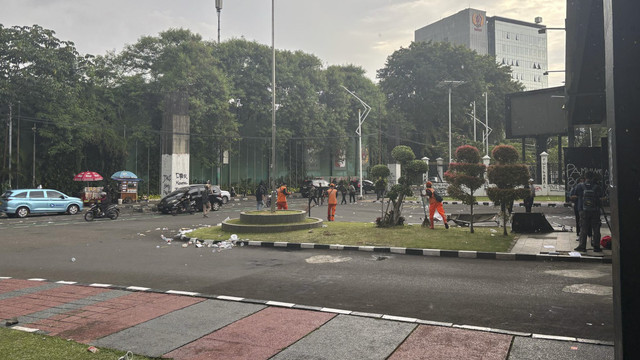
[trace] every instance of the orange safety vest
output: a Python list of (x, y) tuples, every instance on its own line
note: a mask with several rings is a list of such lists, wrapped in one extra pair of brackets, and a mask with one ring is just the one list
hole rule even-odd
[(282, 203), (287, 202), (286, 195), (291, 194), (287, 192), (287, 190), (286, 186), (282, 186), (278, 189), (277, 194), (277, 203)]
[(337, 191), (335, 188), (331, 188), (327, 191), (328, 195), (328, 204), (337, 204)]

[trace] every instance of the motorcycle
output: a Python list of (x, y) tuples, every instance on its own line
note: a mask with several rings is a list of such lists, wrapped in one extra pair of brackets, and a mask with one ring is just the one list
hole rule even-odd
[(112, 204), (108, 205), (105, 211), (102, 211), (102, 209), (98, 203), (94, 203), (86, 213), (85, 212), (84, 219), (87, 221), (92, 221), (96, 218), (108, 217), (112, 220), (116, 220), (119, 217), (120, 211), (116, 204)]

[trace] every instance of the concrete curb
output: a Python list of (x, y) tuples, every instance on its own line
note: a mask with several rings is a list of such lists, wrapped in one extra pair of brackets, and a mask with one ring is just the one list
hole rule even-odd
[[(348, 310), (304, 305), (298, 304), (275, 301), (252, 299), (239, 297), (220, 295), (211, 295), (194, 292), (175, 290), (164, 291), (143, 287), (93, 283), (88, 284), (71, 281), (56, 281), (40, 278), (31, 278), (27, 281), (48, 282), (69, 285), (91, 287), (95, 287), (134, 292), (143, 292), (205, 298), (206, 299), (212, 299), (277, 307), (324, 312), (353, 316), (373, 318), (406, 323), (410, 323), (455, 328), (516, 336), (535, 339), (547, 339), (566, 342), (574, 342), (597, 345), (610, 346), (614, 346), (614, 343), (610, 341), (542, 334), (529, 333), (493, 328), (418, 319), (384, 314), (370, 313), (366, 313)], [(35, 332), (40, 331), (37, 329), (27, 328), (23, 331)], [(12, 277), (4, 277), (0, 276), (0, 280), (5, 279), (12, 279)], [(21, 330), (19, 326), (13, 327), (17, 330)]]
[[(244, 246), (250, 246), (270, 248), (279, 248), (303, 250), (304, 249), (361, 251), (377, 253), (387, 253), (409, 255), (440, 257), (474, 259), (503, 260), (536, 261), (550, 261), (573, 262), (598, 263), (611, 264), (613, 260), (609, 257), (601, 257), (585, 256), (577, 257), (564, 255), (546, 254), (524, 254), (497, 252), (490, 252), (459, 250), (450, 250), (392, 247), (362, 246), (354, 246), (334, 244), (301, 243), (283, 242), (269, 242), (257, 241), (239, 240), (235, 243)], [(191, 238), (184, 235), (176, 235), (174, 239), (188, 242), (197, 240), (204, 241), (210, 239), (205, 239)], [(218, 243), (223, 240), (213, 240), (213, 243)]]

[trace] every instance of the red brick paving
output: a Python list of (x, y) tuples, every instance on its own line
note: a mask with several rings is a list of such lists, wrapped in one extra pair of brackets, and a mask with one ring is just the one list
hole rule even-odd
[(267, 359), (319, 327), (335, 316), (334, 314), (301, 310), (270, 307), (231, 324), (221, 329), (165, 355), (177, 360), (184, 359), (194, 360), (205, 359), (223, 359), (227, 360), (238, 359)]
[(454, 360), (467, 359), (472, 360), (476, 359), (489, 360), (503, 360), (507, 358), (512, 340), (511, 336), (507, 335), (453, 328), (419, 325), (414, 331), (388, 359), (390, 360), (421, 359)]
[(99, 294), (111, 290), (105, 289), (84, 287), (65, 285), (60, 287), (22, 295), (22, 296), (0, 300), (0, 319), (4, 319), (21, 316), (58, 306), (72, 301)]
[(85, 306), (70, 313), (63, 314), (29, 325), (47, 332), (51, 335), (66, 338), (85, 343), (114, 333), (177, 310), (205, 300), (206, 299), (165, 294), (149, 293), (131, 293), (131, 294), (104, 301), (94, 305)]
[(50, 284), (46, 282), (14, 279), (4, 279), (0, 281), (0, 294), (17, 290), (34, 287), (41, 286), (45, 284)]

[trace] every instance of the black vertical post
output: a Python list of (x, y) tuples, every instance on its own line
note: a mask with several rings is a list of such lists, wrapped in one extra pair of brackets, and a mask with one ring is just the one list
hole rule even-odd
[(636, 160), (640, 150), (638, 138), (640, 131), (640, 122), (637, 115), (637, 100), (640, 96), (637, 80), (640, 76), (637, 60), (640, 56), (640, 45), (638, 41), (640, 30), (637, 15), (640, 11), (640, 3), (636, 1), (620, 0), (604, 0), (606, 95), (607, 122), (609, 135), (610, 163), (610, 188), (613, 259), (613, 289), (615, 352), (615, 359), (634, 359), (640, 354), (640, 289), (640, 268), (637, 263), (640, 258), (640, 243), (638, 237), (640, 226), (637, 216), (640, 205), (640, 163)]

